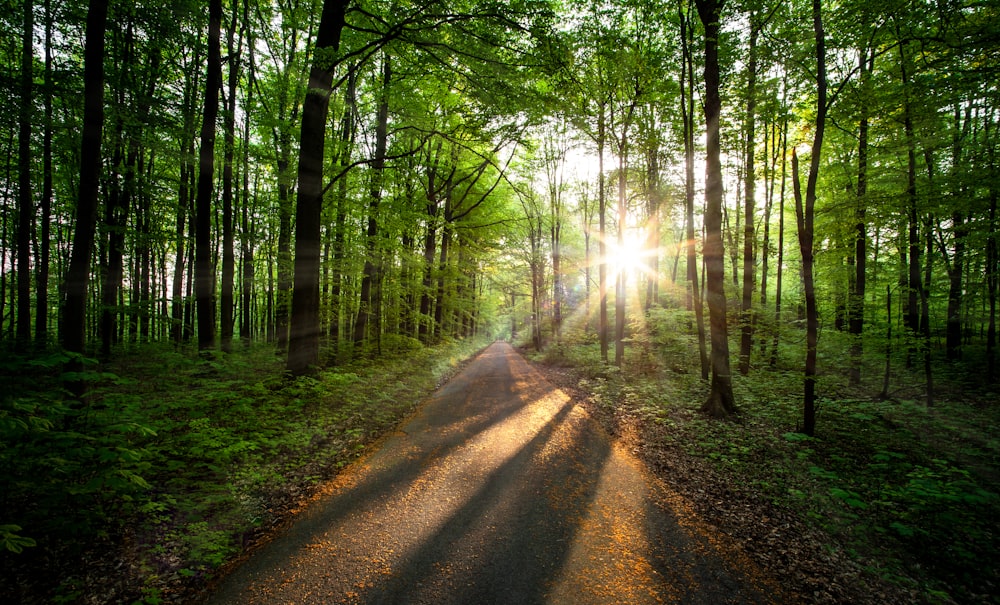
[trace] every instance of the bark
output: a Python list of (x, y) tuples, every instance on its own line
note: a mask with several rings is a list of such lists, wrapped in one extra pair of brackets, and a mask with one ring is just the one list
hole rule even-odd
[(855, 215), (853, 262), (853, 275), (848, 301), (848, 330), (851, 337), (850, 353), (849, 382), (853, 385), (859, 385), (861, 381), (861, 371), (863, 360), (864, 301), (866, 293), (867, 233), (866, 213), (867, 205), (869, 116), (867, 101), (875, 55), (874, 50), (863, 49), (860, 55), (859, 63), (862, 90), (865, 95), (861, 103), (862, 114), (859, 123), (858, 164)]
[(222, 5), (221, 0), (209, 0), (209, 13), (208, 47), (203, 116), (200, 138), (199, 167), (195, 209), (195, 291), (198, 331), (198, 348), (201, 352), (215, 347), (215, 274), (211, 236), (212, 200), (215, 155), (216, 123), (219, 106), (219, 91), (222, 83), (221, 62), (221, 33)]
[(694, 311), (698, 338), (700, 367), (702, 380), (708, 380), (710, 375), (710, 367), (706, 344), (704, 320), (704, 307), (699, 286), (699, 280), (694, 222), (695, 179), (694, 174), (694, 85), (693, 62), (689, 39), (691, 27), (686, 14), (681, 11), (680, 17), (683, 60), (681, 71), (681, 105), (685, 159), (685, 217), (687, 268), (687, 274), (690, 296), (688, 302), (689, 309)]
[[(384, 172), (388, 140), (389, 88), (392, 76), (391, 59), (386, 54), (383, 59), (382, 92), (377, 111), (375, 136), (377, 141), (371, 165), (371, 178), (365, 247), (366, 253), (363, 271), (359, 308), (354, 327), (353, 340), (356, 351), (360, 349), (366, 338), (373, 311), (378, 306), (375, 297), (375, 290), (380, 277), (378, 273), (381, 263), (379, 257), (379, 209), (383, 193)], [(378, 342), (378, 333), (374, 337)]]
[[(80, 175), (73, 241), (73, 249), (66, 275), (66, 299), (63, 323), (63, 345), (70, 352), (83, 354), (85, 345), (86, 315), (87, 297), (97, 215), (101, 168), (101, 149), (104, 118), (104, 74), (105, 34), (107, 22), (108, 0), (90, 0), (86, 22), (84, 50), (84, 120), (81, 143), (80, 164)], [(79, 385), (74, 389), (80, 395)]]
[(904, 317), (906, 327), (915, 333), (919, 331), (919, 296), (922, 289), (921, 280), (921, 241), (920, 237), (916, 177), (916, 144), (911, 103), (909, 97), (909, 71), (904, 43), (899, 45), (901, 77), (904, 90), (904, 131), (907, 148), (907, 186), (906, 191), (908, 228), (907, 232), (908, 242), (907, 309)]
[[(995, 384), (997, 380), (996, 347), (997, 341), (997, 309), (998, 287), (1000, 283), (1000, 246), (998, 246), (998, 228), (997, 213), (998, 189), (995, 179), (989, 183), (988, 235), (986, 246), (986, 277), (988, 305), (988, 323), (986, 337), (987, 377), (988, 384)], [(990, 121), (986, 122), (986, 137), (990, 170), (991, 175), (996, 173), (995, 145), (990, 135), (991, 131)]]
[(718, 45), (723, 2), (719, 0), (696, 0), (697, 11), (705, 29), (705, 61), (704, 72), (705, 88), (704, 111), (706, 123), (706, 181), (705, 238), (704, 251), (711, 346), (710, 362), (712, 373), (710, 394), (702, 406), (702, 412), (714, 417), (726, 417), (736, 412), (730, 367), (725, 289), (725, 253), (722, 236), (722, 211), (723, 191), (721, 157), (720, 117), (721, 109)]
[(43, 186), (40, 205), (41, 232), (39, 245), (40, 255), (36, 275), (36, 302), (35, 341), (37, 346), (44, 347), (48, 338), (48, 288), (51, 245), (51, 213), (53, 193), (52, 136), (53, 113), (52, 50), (53, 14), (50, 0), (45, 0), (44, 4), (46, 17), (45, 28), (45, 62), (43, 103), (44, 109), (43, 154)]
[(231, 353), (235, 322), (235, 304), (234, 293), (235, 271), (234, 214), (233, 206), (234, 192), (233, 166), (235, 155), (235, 128), (236, 96), (239, 77), (243, 38), (243, 33), (241, 29), (237, 48), (234, 49), (234, 34), (238, 24), (238, 13), (234, 5), (228, 35), (229, 66), (226, 103), (224, 119), (224, 136), (222, 192), (223, 214), (222, 239), (223, 255), (221, 271), (220, 310), (220, 343), (222, 351)]
[(774, 330), (772, 339), (769, 365), (773, 368), (777, 366), (781, 326), (784, 249), (785, 222), (784, 224), (787, 165), (787, 149), (788, 119), (786, 118), (783, 123), (782, 129), (781, 170), (781, 183), (779, 195), (779, 221), (775, 283), (775, 293)]
[[(330, 339), (335, 351), (339, 350), (340, 335), (343, 312), (343, 298), (342, 294), (346, 251), (346, 233), (348, 186), (346, 174), (339, 179), (336, 198), (336, 216), (334, 226), (333, 259), (333, 274), (331, 287), (332, 311), (330, 326)], [(350, 164), (355, 134), (355, 116), (357, 112), (356, 87), (356, 70), (353, 66), (349, 68), (344, 102), (345, 107), (340, 126), (340, 142), (341, 146), (336, 155), (338, 172), (342, 172)], [(333, 361), (337, 361), (335, 352)]]
[(749, 373), (754, 332), (752, 302), (755, 289), (755, 234), (754, 223), (756, 186), (755, 157), (755, 126), (757, 63), (757, 41), (760, 29), (756, 22), (756, 15), (752, 15), (749, 48), (746, 119), (745, 134), (746, 138), (744, 187), (744, 236), (741, 317), (741, 342), (739, 368), (740, 373), (745, 376)]
[(18, 137), (18, 178), (17, 275), (17, 316), (16, 341), (18, 348), (25, 349), (31, 342), (31, 299), (30, 295), (31, 273), (30, 269), (32, 229), (34, 213), (33, 194), (31, 182), (31, 139), (32, 135), (34, 59), (33, 52), (34, 8), (32, 0), (25, 0), (23, 10), (22, 54), (21, 67), (21, 91)]
[[(633, 102), (622, 125), (622, 134), (619, 145), (618, 189), (617, 212), (617, 244), (619, 250), (623, 250), (627, 218), (626, 198), (627, 194), (628, 146), (627, 134), (630, 126), (632, 114), (635, 106)], [(627, 273), (624, 267), (618, 267), (616, 271), (615, 328), (615, 365), (621, 366), (624, 357), (626, 313), (626, 287)]]
[[(250, 213), (251, 199), (256, 200), (256, 180), (254, 190), (254, 198), (251, 198), (250, 187), (250, 164), (249, 160), (251, 113), (245, 112), (243, 128), (242, 186), (241, 245), (241, 273), (242, 271), (240, 338), (245, 346), (250, 344), (253, 336), (253, 307), (255, 287), (254, 260), (254, 242), (255, 230), (249, 219)], [(248, 41), (248, 87), (246, 105), (252, 107), (255, 76), (253, 50), (253, 39), (251, 35)], [(244, 2), (244, 23), (249, 23), (249, 0)]]
[(792, 160), (793, 182), (796, 206), (796, 215), (802, 263), (803, 286), (806, 306), (806, 356), (804, 374), (803, 422), (802, 432), (810, 436), (815, 434), (815, 388), (817, 368), (818, 315), (814, 279), (814, 223), (817, 180), (825, 128), (825, 121), (827, 110), (827, 85), (825, 39), (822, 20), (821, 0), (813, 0), (813, 20), (816, 43), (817, 75), (817, 113), (804, 203), (802, 198), (797, 155), (793, 149)]
[[(949, 287), (946, 330), (946, 355), (949, 360), (957, 360), (962, 358), (962, 325), (961, 316), (963, 304), (963, 280), (965, 268), (965, 250), (969, 226), (966, 222), (966, 215), (960, 205), (955, 204), (952, 214), (953, 247), (952, 262), (948, 265)], [(960, 107), (956, 106), (954, 114), (954, 128), (955, 132), (952, 153), (952, 167), (957, 171), (962, 163), (963, 149), (963, 139), (967, 135), (971, 120), (971, 107), (967, 107), (963, 129)], [(958, 186), (954, 192), (954, 197), (959, 200), (965, 197), (964, 187)]]
[(601, 357), (603, 362), (608, 363), (608, 340), (607, 275), (608, 271), (606, 229), (606, 207), (607, 203), (605, 187), (604, 154), (606, 139), (606, 106), (602, 103), (600, 107), (600, 113), (598, 117), (598, 138), (597, 136), (599, 170), (598, 179), (598, 203), (599, 225), (598, 240), (599, 246), (599, 334)]
[(334, 55), (339, 49), (341, 32), (344, 26), (348, 0), (325, 0), (315, 45), (313, 64), (310, 70), (308, 91), (303, 105), (298, 174), (298, 191), (296, 203), (296, 227), (295, 260), (291, 315), (289, 325), (289, 350), (286, 369), (295, 376), (305, 374), (318, 364), (320, 335), (319, 290), (321, 238), (320, 233), (323, 184), (323, 169), (326, 125), (335, 64)]

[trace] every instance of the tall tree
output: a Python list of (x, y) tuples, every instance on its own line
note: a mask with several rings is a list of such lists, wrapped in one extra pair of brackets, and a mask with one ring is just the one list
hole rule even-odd
[[(240, 77), (242, 49), (246, 24), (240, 25), (240, 12), (234, 2), (228, 33), (228, 61), (229, 69), (225, 102), (222, 195), (222, 240), (223, 254), (221, 276), (220, 309), (220, 345), (223, 352), (231, 352), (235, 321), (235, 300), (234, 293), (235, 271), (234, 216), (233, 204), (234, 192), (234, 180), (233, 167), (235, 155), (235, 132), (237, 89)], [(239, 42), (234, 42), (237, 28), (239, 28)]]
[(799, 242), (802, 258), (802, 272), (806, 309), (806, 356), (804, 376), (803, 422), (802, 432), (811, 436), (815, 431), (815, 393), (817, 366), (818, 313), (814, 280), (814, 254), (813, 247), (816, 192), (827, 110), (827, 83), (826, 50), (821, 8), (821, 0), (813, 0), (812, 8), (816, 61), (816, 114), (808, 177), (804, 202), (801, 193), (797, 155), (793, 147), (792, 159), (793, 181)]
[(221, 0), (209, 0), (209, 13), (208, 44), (203, 117), (200, 137), (199, 166), (195, 212), (195, 291), (198, 327), (198, 348), (203, 351), (215, 347), (215, 274), (211, 235), (212, 219), (212, 201), (215, 155), (216, 123), (219, 106), (219, 94), (222, 83), (221, 48), (221, 24), (223, 13)]
[(721, 158), (720, 117), (721, 109), (719, 49), (719, 37), (721, 29), (721, 16), (724, 0), (695, 0), (699, 16), (704, 27), (705, 45), (704, 79), (705, 83), (704, 113), (706, 124), (706, 195), (704, 256), (706, 277), (706, 296), (709, 309), (711, 344), (710, 362), (712, 373), (710, 393), (701, 410), (714, 417), (726, 417), (736, 412), (730, 366), (725, 289), (724, 290), (725, 269), (724, 248), (722, 236), (722, 212), (723, 188)]
[(694, 312), (699, 346), (699, 357), (702, 380), (708, 380), (710, 375), (710, 366), (706, 346), (704, 322), (704, 308), (700, 290), (694, 220), (695, 180), (694, 171), (695, 156), (694, 138), (695, 134), (694, 67), (692, 43), (693, 39), (690, 4), (690, 0), (681, 0), (679, 7), (680, 32), (682, 45), (682, 58), (680, 74), (680, 103), (683, 126), (682, 132), (685, 162), (685, 242), (688, 285), (688, 308)]
[(51, 243), (51, 222), (53, 194), (53, 149), (52, 145), (53, 125), (53, 52), (52, 54), (54, 16), (50, 0), (44, 0), (45, 16), (44, 69), (44, 90), (43, 99), (44, 113), (43, 136), (43, 182), (40, 206), (40, 218), (41, 226), (39, 246), (40, 252), (36, 274), (36, 303), (35, 340), (37, 345), (45, 346), (48, 336), (48, 287), (50, 269)]
[(17, 342), (22, 347), (27, 345), (31, 338), (31, 302), (30, 293), (31, 274), (30, 269), (32, 232), (34, 209), (31, 179), (32, 158), (31, 145), (33, 109), (34, 59), (33, 51), (34, 41), (34, 6), (32, 0), (25, 0), (24, 5), (21, 68), (21, 93), (18, 138), (18, 192), (17, 262)]
[(298, 375), (307, 373), (319, 360), (320, 321), (319, 308), (321, 238), (320, 233), (322, 202), (324, 153), (327, 118), (334, 71), (349, 0), (324, 0), (305, 100), (303, 105), (298, 173), (298, 190), (296, 204), (296, 222), (295, 263), (287, 368), (290, 373)]
[[(360, 348), (366, 338), (368, 327), (377, 304), (374, 290), (380, 277), (378, 273), (381, 263), (379, 247), (379, 209), (383, 195), (384, 179), (388, 138), (389, 98), (392, 79), (392, 64), (390, 55), (383, 56), (381, 91), (376, 117), (375, 150), (371, 165), (371, 179), (369, 193), (368, 215), (365, 244), (365, 255), (359, 307), (354, 327), (353, 341), (356, 348)], [(377, 333), (375, 339), (377, 348), (380, 341)]]
[(108, 0), (90, 0), (86, 22), (84, 52), (84, 120), (81, 143), (80, 164), (80, 176), (72, 254), (66, 276), (66, 301), (63, 322), (63, 345), (69, 352), (84, 353), (85, 341), (87, 296), (98, 207), (101, 167), (101, 147), (104, 122), (104, 75), (105, 35), (108, 11)]
[(863, 352), (864, 304), (867, 282), (867, 244), (868, 240), (866, 216), (868, 202), (868, 169), (870, 114), (868, 103), (872, 86), (871, 81), (875, 58), (875, 48), (873, 43), (866, 41), (859, 52), (859, 64), (861, 95), (859, 106), (861, 112), (858, 129), (858, 149), (854, 241), (854, 247), (848, 267), (854, 270), (848, 302), (848, 330), (851, 335), (851, 365), (849, 371), (849, 381), (855, 385), (860, 384)]
[(758, 11), (754, 9), (749, 16), (750, 30), (748, 50), (745, 121), (745, 146), (744, 157), (745, 163), (744, 186), (744, 236), (741, 314), (741, 341), (739, 363), (739, 370), (742, 375), (749, 374), (754, 332), (754, 320), (752, 302), (755, 289), (755, 271), (756, 265), (755, 230), (756, 172), (755, 164), (756, 146), (756, 122), (758, 63), (758, 42), (763, 20)]

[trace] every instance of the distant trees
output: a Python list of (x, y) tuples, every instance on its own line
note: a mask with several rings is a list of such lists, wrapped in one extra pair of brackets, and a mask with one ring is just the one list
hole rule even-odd
[[(578, 328), (592, 335), (602, 360), (628, 366), (631, 343), (652, 343), (641, 331), (658, 306), (683, 307), (681, 329), (699, 340), (689, 363), (707, 379), (706, 413), (726, 416), (735, 410), (730, 363), (749, 379), (807, 355), (805, 390), (832, 364), (860, 389), (879, 378), (864, 368), (905, 363), (924, 371), (921, 397), (932, 404), (936, 367), (962, 363), (995, 382), (997, 274), (996, 96), (991, 88), (994, 8), (986, 3), (940, 14), (924, 3), (792, 2), (698, 0), (552, 3), (536, 0), (503, 3), (439, 0), (417, 6), (404, 2), (268, 3), (251, 0), (88, 6), (86, 17), (50, 0), (24, 0), (0, 11), (5, 40), (0, 60), (9, 75), (0, 145), (4, 166), (0, 204), (0, 339), (13, 350), (52, 346), (56, 327), (67, 350), (106, 358), (155, 340), (227, 351), (259, 341), (271, 342), (294, 374), (361, 356), (527, 326), (540, 347)], [(829, 75), (821, 78), (813, 14), (821, 16)], [(798, 246), (785, 237), (785, 221), (793, 218), (796, 186), (801, 197)], [(730, 360), (730, 331), (740, 333), (738, 359)], [(823, 150), (797, 148), (823, 134)], [(810, 167), (796, 179), (792, 156)]]

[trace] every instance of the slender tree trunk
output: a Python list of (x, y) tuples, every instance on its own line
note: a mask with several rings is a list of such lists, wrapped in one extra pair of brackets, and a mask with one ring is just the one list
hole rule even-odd
[(812, 9), (816, 46), (817, 68), (817, 110), (814, 135), (804, 203), (801, 195), (797, 155), (793, 148), (792, 164), (798, 232), (803, 265), (802, 269), (806, 307), (806, 356), (804, 376), (803, 432), (810, 436), (815, 434), (815, 386), (817, 369), (818, 319), (813, 267), (814, 261), (813, 241), (816, 191), (827, 109), (827, 87), (825, 37), (822, 24), (821, 0), (814, 0)]
[(861, 381), (861, 370), (863, 363), (864, 300), (866, 291), (867, 237), (866, 211), (867, 207), (869, 119), (867, 101), (875, 53), (866, 48), (860, 53), (859, 62), (862, 91), (864, 96), (860, 105), (862, 114), (859, 122), (858, 167), (855, 215), (853, 262), (854, 273), (849, 294), (848, 313), (848, 329), (851, 336), (849, 382), (853, 385), (859, 385)]
[[(364, 343), (373, 311), (376, 306), (373, 288), (379, 279), (378, 270), (381, 265), (379, 245), (379, 208), (383, 193), (383, 184), (385, 163), (388, 140), (389, 90), (392, 74), (390, 57), (386, 54), (383, 58), (382, 92), (377, 111), (376, 122), (376, 144), (374, 156), (371, 165), (371, 178), (366, 239), (366, 254), (364, 264), (359, 308), (354, 327), (353, 340), (355, 349), (359, 350)], [(376, 334), (376, 343), (380, 335)]]
[(310, 71), (308, 88), (302, 112), (296, 215), (295, 264), (287, 368), (290, 373), (300, 375), (308, 372), (319, 362), (320, 319), (319, 315), (320, 235), (323, 183), (323, 171), (326, 123), (335, 65), (332, 54), (339, 50), (341, 32), (344, 26), (348, 0), (325, 0), (315, 45), (313, 65)]
[[(618, 249), (623, 251), (627, 218), (626, 206), (628, 157), (627, 136), (630, 120), (626, 119), (622, 125), (622, 136), (619, 147), (618, 192), (617, 209), (618, 226), (617, 233), (617, 243)], [(615, 331), (615, 365), (619, 366), (623, 363), (625, 342), (626, 306), (627, 291), (626, 286), (627, 275), (626, 268), (622, 266), (616, 268)]]
[(687, 273), (690, 294), (689, 309), (694, 311), (698, 339), (700, 367), (702, 380), (709, 380), (710, 372), (710, 365), (707, 352), (704, 319), (704, 307), (700, 291), (694, 221), (695, 178), (694, 173), (694, 83), (693, 58), (691, 49), (689, 16), (681, 8), (680, 12), (681, 34), (683, 57), (681, 72), (681, 105), (685, 158), (685, 214)]
[[(72, 252), (66, 276), (66, 300), (63, 324), (63, 345), (70, 352), (83, 354), (85, 345), (87, 297), (97, 215), (101, 168), (101, 148), (104, 119), (104, 65), (105, 37), (108, 9), (108, 0), (90, 0), (87, 14), (84, 49), (84, 120), (81, 143), (80, 178)], [(82, 384), (74, 388), (79, 396), (82, 391)]]
[[(949, 360), (959, 360), (962, 356), (962, 317), (966, 239), (969, 229), (964, 211), (959, 205), (954, 205), (952, 213), (953, 251), (952, 262), (948, 265), (949, 289), (946, 329), (946, 355)], [(963, 128), (961, 110), (957, 105), (954, 110), (954, 134), (952, 154), (952, 169), (957, 172), (963, 161), (963, 138), (967, 136), (971, 118), (971, 107), (967, 107)], [(961, 200), (966, 195), (961, 186), (955, 186), (954, 197)]]
[(31, 247), (33, 218), (35, 212), (31, 182), (32, 153), (31, 148), (33, 105), (34, 56), (33, 55), (34, 5), (32, 0), (25, 0), (24, 4), (21, 69), (21, 93), (18, 138), (18, 188), (17, 269), (17, 317), (16, 340), (18, 348), (23, 349), (27, 348), (31, 340), (31, 299), (30, 295), (31, 273)]
[(602, 362), (608, 363), (608, 342), (607, 275), (608, 271), (606, 229), (606, 197), (605, 184), (604, 157), (606, 130), (606, 108), (602, 102), (598, 119), (598, 190), (598, 203), (599, 225), (598, 240), (599, 248), (598, 252), (600, 261), (599, 266), (599, 335)]
[[(251, 200), (256, 204), (257, 183), (255, 179), (254, 195), (251, 199), (250, 180), (250, 162), (249, 158), (251, 117), (250, 112), (245, 112), (243, 131), (242, 183), (241, 248), (241, 271), (242, 275), (241, 294), (240, 340), (248, 347), (253, 337), (253, 307), (255, 292), (254, 253), (254, 242), (255, 230), (250, 221)], [(246, 107), (253, 107), (253, 91), (255, 79), (254, 59), (253, 57), (254, 43), (251, 35), (247, 45), (250, 56), (248, 62), (248, 81)], [(249, 1), (244, 1), (244, 22), (249, 24)]]
[(779, 344), (782, 324), (781, 323), (784, 254), (785, 214), (785, 202), (787, 175), (787, 150), (788, 118), (784, 119), (782, 129), (781, 160), (781, 182), (779, 196), (779, 224), (776, 263), (774, 329), (769, 364), (772, 368), (777, 366)]
[(904, 131), (907, 148), (907, 187), (906, 191), (908, 231), (908, 263), (907, 310), (904, 316), (906, 327), (915, 334), (919, 332), (919, 296), (922, 289), (921, 280), (921, 242), (919, 230), (919, 219), (916, 178), (916, 144), (911, 103), (909, 97), (909, 68), (905, 48), (906, 44), (902, 42), (899, 46), (901, 75), (904, 92)]
[(239, 20), (239, 14), (234, 4), (228, 33), (229, 69), (227, 87), (227, 96), (225, 100), (222, 193), (223, 213), (222, 239), (223, 255), (221, 271), (220, 310), (220, 343), (222, 351), (227, 353), (231, 352), (235, 323), (235, 301), (234, 292), (235, 270), (234, 213), (233, 207), (234, 189), (233, 165), (235, 154), (235, 140), (236, 96), (239, 79), (243, 37), (241, 29), (238, 45), (234, 49), (234, 36)]
[(755, 234), (754, 221), (756, 189), (755, 155), (756, 139), (755, 123), (757, 67), (757, 41), (760, 29), (755, 12), (750, 18), (750, 27), (747, 95), (746, 120), (745, 134), (746, 138), (744, 187), (744, 236), (742, 294), (741, 309), (741, 342), (739, 368), (740, 373), (745, 376), (750, 370), (754, 331), (754, 321), (752, 303), (755, 290)]
[(722, 210), (723, 194), (720, 125), (721, 102), (720, 93), (720, 70), (718, 53), (722, 0), (696, 0), (696, 5), (705, 30), (705, 63), (704, 72), (705, 88), (704, 111), (706, 123), (706, 205), (704, 222), (706, 233), (704, 248), (707, 296), (712, 347), (710, 360), (712, 371), (710, 395), (701, 408), (703, 412), (714, 417), (726, 417), (736, 412), (730, 366), (725, 288), (725, 254), (722, 236)]
[(198, 328), (198, 347), (201, 352), (215, 347), (215, 306), (214, 302), (215, 276), (211, 236), (213, 179), (214, 174), (216, 122), (219, 106), (219, 92), (221, 85), (221, 32), (222, 8), (221, 0), (209, 0), (208, 50), (203, 118), (200, 137), (199, 166), (195, 212), (195, 292)]
[(53, 93), (52, 70), (52, 36), (54, 19), (50, 0), (44, 0), (45, 12), (45, 64), (43, 104), (44, 108), (43, 153), (43, 187), (40, 206), (41, 235), (39, 244), (40, 254), (36, 277), (36, 302), (35, 341), (37, 346), (45, 347), (48, 337), (48, 288), (51, 245), (51, 214), (53, 190), (52, 139), (53, 109), (52, 102)]
[[(998, 246), (998, 229), (997, 214), (998, 188), (995, 179), (989, 182), (988, 237), (986, 244), (986, 277), (988, 305), (988, 324), (986, 338), (987, 380), (989, 384), (995, 384), (997, 380), (996, 347), (997, 343), (997, 308), (998, 286), (1000, 282), (1000, 250)], [(987, 143), (990, 173), (996, 175), (995, 143), (992, 139), (991, 121), (987, 119), (985, 139)]]

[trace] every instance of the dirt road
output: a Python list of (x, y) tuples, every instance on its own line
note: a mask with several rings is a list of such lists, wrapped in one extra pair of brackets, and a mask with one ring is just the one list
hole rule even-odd
[(375, 452), (347, 470), (291, 526), (223, 580), (207, 602), (211, 604), (402, 603), (452, 604), (767, 603), (778, 598), (736, 569), (731, 553), (720, 552), (710, 532), (670, 504), (669, 488), (653, 480), (636, 459), (613, 444), (601, 429), (563, 392), (551, 386), (506, 343), (494, 343), (446, 385)]

